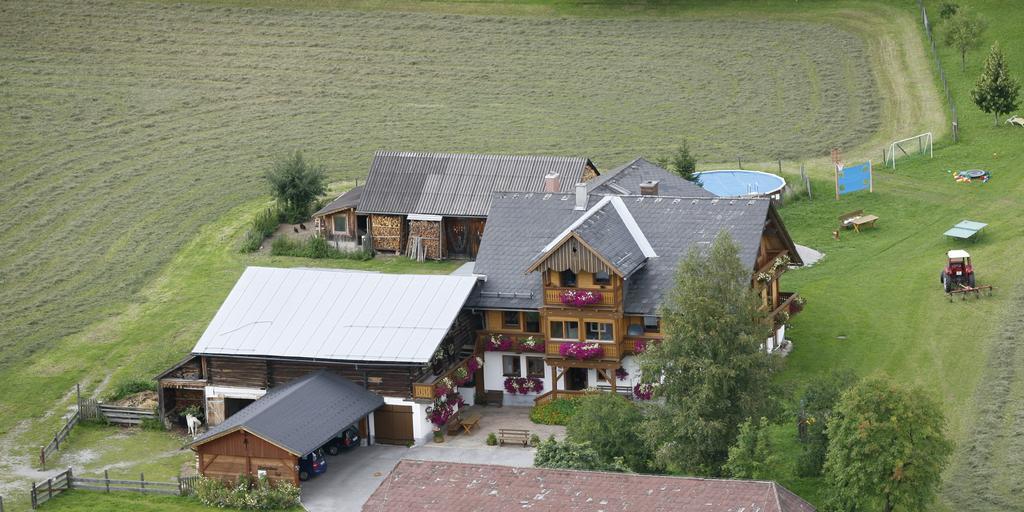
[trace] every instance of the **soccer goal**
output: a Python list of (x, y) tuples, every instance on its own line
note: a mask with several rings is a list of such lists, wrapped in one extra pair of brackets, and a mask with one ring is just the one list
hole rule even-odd
[(908, 138), (892, 142), (885, 157), (885, 163), (891, 165), (894, 170), (896, 166), (897, 150), (905, 156), (909, 156), (908, 147), (912, 152), (915, 140), (918, 146), (916, 150), (918, 154), (928, 154), (930, 158), (933, 157), (933, 139), (931, 131)]

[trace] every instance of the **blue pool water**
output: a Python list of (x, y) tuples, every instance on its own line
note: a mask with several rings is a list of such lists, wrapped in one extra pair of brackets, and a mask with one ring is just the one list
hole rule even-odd
[(773, 195), (779, 193), (786, 183), (784, 179), (776, 175), (759, 171), (739, 170), (717, 170), (697, 173), (704, 188), (715, 195), (722, 196), (745, 196), (749, 195), (764, 196)]

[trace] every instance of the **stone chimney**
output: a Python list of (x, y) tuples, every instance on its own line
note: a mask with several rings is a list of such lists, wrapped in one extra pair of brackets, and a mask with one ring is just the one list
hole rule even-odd
[(575, 210), (586, 210), (587, 206), (588, 198), (587, 187), (586, 183), (576, 183), (575, 188)]
[(641, 195), (649, 195), (654, 196), (658, 195), (658, 189), (659, 181), (655, 180), (643, 181), (639, 186)]
[(556, 193), (560, 192), (560, 185), (559, 174), (554, 172), (548, 174), (544, 176), (544, 182), (543, 191), (546, 193)]

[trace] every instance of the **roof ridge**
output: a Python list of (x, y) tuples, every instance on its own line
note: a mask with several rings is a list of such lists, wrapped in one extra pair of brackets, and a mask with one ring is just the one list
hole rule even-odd
[(499, 153), (467, 153), (432, 151), (391, 150), (383, 149), (379, 149), (375, 151), (374, 156), (383, 155), (401, 156), (405, 155), (414, 156), (449, 156), (468, 157), (491, 158), (541, 158), (571, 160), (581, 160), (585, 161), (590, 160), (589, 157), (574, 155), (575, 156), (530, 154), (512, 153), (505, 154)]

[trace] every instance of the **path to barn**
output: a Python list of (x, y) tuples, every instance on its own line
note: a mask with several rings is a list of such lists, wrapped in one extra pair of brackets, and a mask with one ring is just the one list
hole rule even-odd
[(387, 445), (378, 445), (357, 448), (328, 459), (328, 472), (302, 484), (302, 505), (311, 512), (330, 511), (357, 511), (401, 459), (408, 459), (500, 465), (519, 467), (532, 467), (535, 449), (512, 446), (497, 447), (485, 445), (487, 433), (502, 428), (518, 428), (531, 430), (543, 438), (553, 434), (557, 438), (564, 437), (564, 427), (533, 424), (528, 418), (529, 408), (522, 407), (486, 408), (475, 407), (471, 410), (482, 415), (480, 426), (468, 435), (464, 433), (448, 437), (444, 443), (423, 445), (410, 448)]

